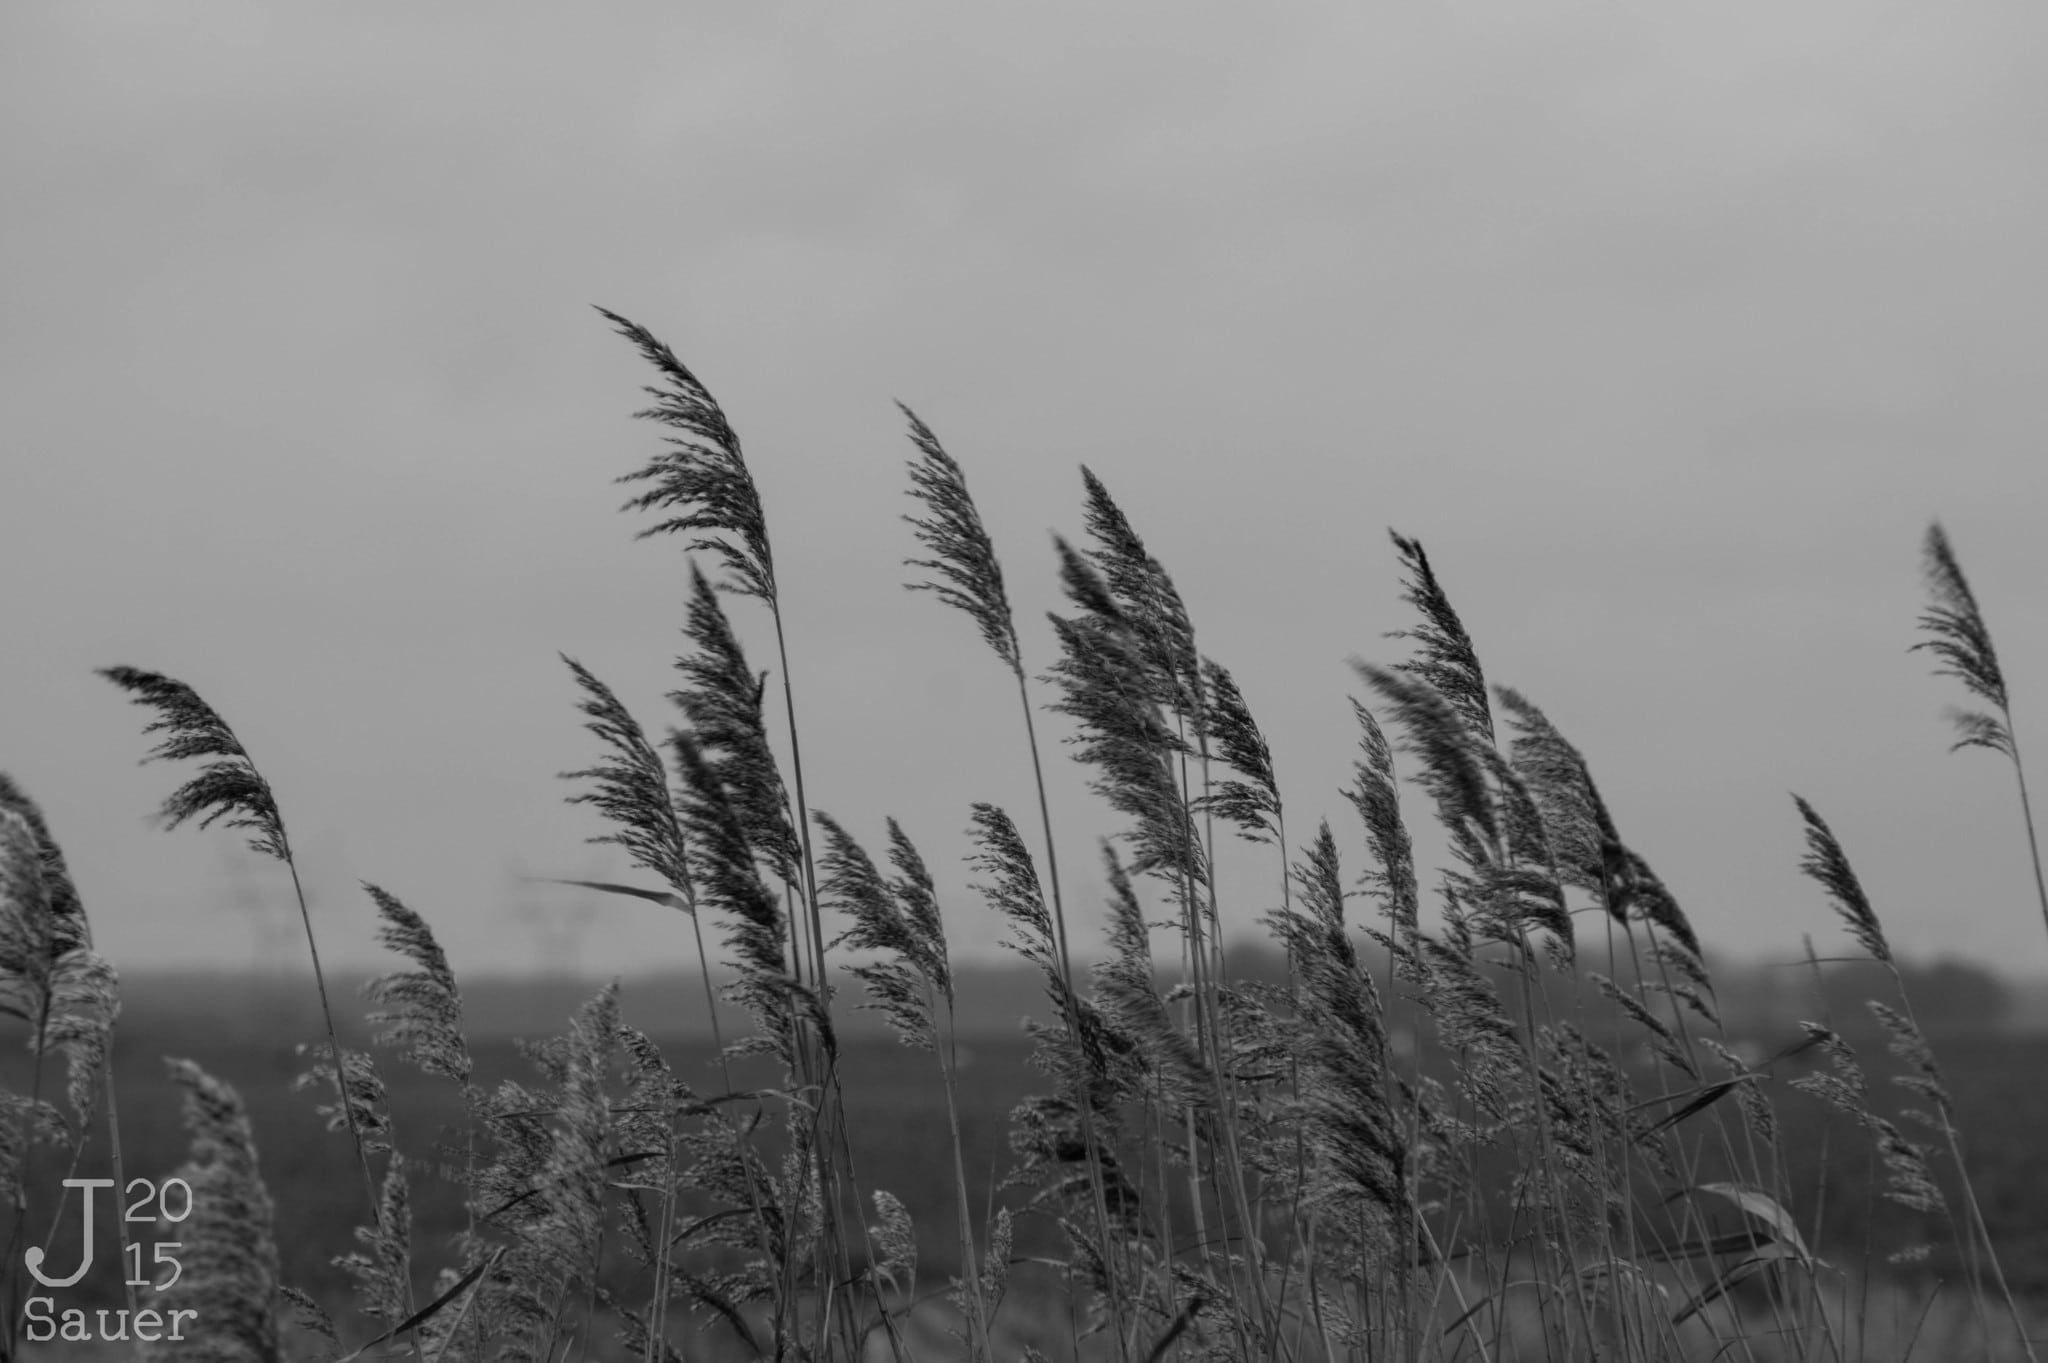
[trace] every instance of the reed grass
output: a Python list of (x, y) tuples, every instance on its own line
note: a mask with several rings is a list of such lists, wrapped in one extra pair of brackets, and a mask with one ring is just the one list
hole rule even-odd
[[(1914, 1142), (1873, 1098), (1865, 1063), (1825, 1014), (1762, 1063), (1742, 1060), (1691, 918), (1620, 828), (1582, 753), (1528, 696), (1495, 684), (1421, 541), (1393, 535), (1408, 657), (1353, 665), (1356, 746), (1344, 820), (1290, 846), (1283, 785), (1251, 702), (1227, 666), (1201, 653), (1190, 607), (1101, 479), (1082, 469), (1084, 548), (1056, 537), (1051, 660), (1031, 672), (998, 555), (958, 462), (908, 407), (913, 588), (966, 615), (1014, 685), (1038, 808), (1031, 839), (1006, 810), (961, 792), (976, 888), (1050, 1003), (1034, 1035), (1043, 1092), (1017, 1095), (1006, 1206), (969, 1185), (948, 914), (923, 855), (884, 810), (882, 858), (807, 799), (778, 579), (764, 507), (734, 428), (705, 385), (649, 330), (603, 312), (657, 377), (644, 416), (666, 430), (626, 509), (662, 515), (641, 537), (682, 534), (689, 561), (675, 727), (656, 741), (593, 670), (564, 658), (596, 759), (566, 779), (632, 869), (625, 881), (569, 881), (656, 905), (686, 920), (723, 1085), (697, 1092), (606, 989), (528, 1053), (534, 1076), (487, 1089), (475, 1081), (457, 975), (425, 918), (378, 885), (364, 886), (384, 943), (405, 965), (368, 987), (379, 1050), (460, 1091), (464, 1129), (438, 1142), (397, 1127), (373, 1056), (342, 1049), (310, 912), (298, 899), (327, 1033), (312, 1066), (364, 1185), (367, 1221), (341, 1254), (354, 1297), (326, 1304), (279, 1281), (275, 1218), (245, 1114), (228, 1087), (183, 1062), (198, 1218), (178, 1299), (198, 1312), (202, 1336), (167, 1357), (343, 1360), (401, 1347), (425, 1363), (734, 1355), (781, 1360), (1070, 1357), (1271, 1361), (1845, 1359), (1869, 1355), (1875, 1299), (1840, 1289), (1786, 1171), (1779, 1103), (1817, 1103), (1849, 1119), (1877, 1197), (1935, 1218), (1967, 1267), (1968, 1315), (1940, 1318), (1948, 1348), (2036, 1356), (1973, 1186), (1954, 1107), (1876, 913), (1831, 828), (1801, 799), (1808, 871), (1888, 989), (1871, 1007), (1940, 1153)], [(106, 1058), (119, 1002), (54, 839), (28, 796), (0, 778), (0, 1009), (22, 1026), (37, 1061), (30, 1093), (5, 1096), (0, 1185), (11, 1211), (4, 1356), (20, 1357), (31, 1214), (112, 1093)], [(931, 1238), (899, 1189), (867, 1188), (843, 1109), (836, 996), (854, 992), (930, 1064), (947, 1113), (953, 1275), (929, 1291)], [(104, 673), (154, 713), (155, 758), (203, 764), (163, 805), (166, 823), (227, 824), (298, 876), (275, 796), (226, 721), (182, 682), (130, 667)], [(1952, 548), (1931, 530), (1923, 646), (1988, 709), (1959, 716), (1961, 740), (2011, 759), (2033, 836), (2005, 677)], [(1094, 852), (1108, 889), (1094, 965), (1079, 955), (1087, 924), (1064, 890), (1038, 729), (1049, 712), (1120, 829)], [(781, 731), (722, 599), (758, 600), (775, 632)], [(452, 1242), (421, 1244), (410, 1213), (419, 1180), (454, 1180), (469, 1210)], [(1285, 984), (1258, 986), (1233, 973), (1225, 939), (1250, 928), (1285, 948)], [(1246, 856), (1272, 858), (1273, 900), (1232, 903), (1218, 867)], [(1446, 865), (1417, 862), (1415, 809), (1444, 834)], [(738, 1088), (731, 1059), (771, 1060), (775, 1085)], [(45, 1093), (44, 1057), (69, 1061), (64, 1109)], [(725, 1034), (721, 1001), (746, 1018), (744, 1035)], [(1027, 1231), (1051, 1238), (1052, 1255), (1017, 1248)], [(1179, 947), (1155, 958), (1158, 913)]]

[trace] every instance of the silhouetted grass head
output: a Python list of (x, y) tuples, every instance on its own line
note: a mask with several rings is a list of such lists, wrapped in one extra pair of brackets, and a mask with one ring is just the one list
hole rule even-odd
[(906, 406), (900, 403), (921, 458), (910, 461), (911, 495), (925, 505), (926, 515), (904, 517), (933, 558), (906, 560), (906, 566), (924, 568), (936, 579), (906, 584), (909, 589), (931, 591), (970, 617), (999, 658), (1014, 671), (1021, 671), (1020, 648), (1000, 566), (991, 540), (967, 488), (963, 472), (926, 425)]
[(1419, 675), (1355, 661), (1352, 667), (1388, 704), (1405, 737), (1407, 749), (1418, 761), (1417, 780), (1437, 804), (1438, 814), (1460, 859), (1473, 867), (1497, 858), (1502, 836), (1483, 761), (1478, 757), (1470, 724), (1448, 697)]
[(1416, 629), (1392, 632), (1388, 637), (1415, 640), (1420, 654), (1396, 669), (1413, 674), (1441, 693), (1465, 718), (1479, 735), (1490, 740), (1494, 731), (1483, 670), (1470, 636), (1434, 573), (1421, 542), (1389, 531), (1406, 574), (1401, 600), (1416, 608), (1423, 621)]
[(473, 1067), (462, 1030), (461, 998), (447, 958), (424, 919), (386, 891), (366, 881), (364, 888), (376, 905), (380, 918), (379, 943), (412, 963), (414, 970), (376, 977), (364, 986), (365, 995), (380, 1008), (365, 1019), (380, 1030), (375, 1039), (381, 1044), (402, 1047), (422, 1071), (466, 1083)]
[(569, 667), (582, 694), (578, 708), (587, 718), (586, 728), (603, 742), (607, 750), (596, 766), (561, 774), (563, 779), (587, 782), (589, 787), (565, 798), (569, 804), (592, 804), (617, 830), (587, 839), (591, 843), (621, 846), (636, 864), (660, 877), (688, 905), (693, 897), (686, 842), (674, 811), (665, 765), (635, 720), (606, 685), (575, 660), (564, 655), (562, 660)]
[(1393, 939), (1403, 947), (1410, 945), (1418, 926), (1419, 892), (1410, 837), (1401, 814), (1392, 750), (1377, 721), (1366, 707), (1354, 698), (1350, 704), (1360, 731), (1359, 755), (1353, 761), (1353, 781), (1343, 794), (1360, 816), (1376, 868), (1361, 877), (1368, 890), (1378, 897), (1393, 929)]
[(846, 967), (864, 984), (875, 1008), (904, 1042), (930, 1051), (937, 1044), (937, 1031), (926, 991), (950, 1002), (952, 990), (944, 937), (930, 878), (915, 850), (892, 819), (889, 828), (899, 878), (894, 884), (885, 878), (858, 842), (824, 811), (813, 811), (813, 820), (826, 836), (819, 862), (823, 902), (850, 918), (850, 926), (831, 946), (887, 954), (887, 958)]
[(1924, 574), (1932, 601), (1919, 619), (1919, 628), (1928, 636), (1912, 648), (1932, 652), (1939, 663), (1936, 674), (1957, 677), (1969, 693), (1993, 707), (1999, 714), (1952, 709), (1949, 717), (1961, 736), (1951, 750), (1978, 746), (2013, 756), (2014, 745), (2008, 719), (2009, 703), (2006, 685), (1990, 631), (1942, 526), (1937, 522), (1929, 526), (1924, 547)]
[(1873, 958), (1890, 966), (1893, 956), (1876, 914), (1844, 852), (1828, 825), (1808, 802), (1796, 794), (1792, 796), (1804, 822), (1807, 850), (1801, 861), (1801, 869), (1824, 888), (1854, 939)]
[(155, 711), (158, 717), (143, 730), (166, 735), (144, 760), (210, 759), (196, 777), (177, 788), (164, 802), (160, 811), (170, 829), (196, 817), (202, 829), (222, 820), (228, 827), (252, 831), (251, 849), (280, 860), (289, 860), (289, 844), (273, 795), (226, 721), (183, 682), (129, 666), (101, 669), (99, 674), (130, 693), (135, 703)]
[(1148, 553), (1142, 540), (1099, 478), (1084, 466), (1082, 472), (1086, 494), (1085, 527), (1099, 547), (1086, 555), (1101, 575), (1124, 620), (1134, 631), (1153, 678), (1158, 703), (1178, 709), (1200, 723), (1206, 708), (1192, 623), (1180, 595), (1160, 562)]
[(38, 869), (41, 896), (45, 900), (51, 947), (56, 954), (88, 943), (92, 932), (62, 851), (37, 803), (5, 772), (0, 772), (0, 815), (10, 811), (23, 821)]
[(695, 881), (701, 901), (727, 916), (726, 944), (736, 976), (726, 993), (758, 1023), (761, 1034), (747, 1048), (772, 1050), (790, 1071), (798, 1064), (792, 1030), (800, 1018), (811, 1023), (828, 1046), (836, 1046), (820, 998), (789, 975), (783, 952), (788, 922), (776, 897), (760, 879), (748, 830), (720, 774), (691, 735), (678, 730), (670, 735), (682, 782), (678, 809), (694, 855)]
[(709, 581), (693, 562), (685, 632), (695, 649), (675, 661), (685, 685), (667, 696), (688, 719), (692, 739), (720, 778), (754, 848), (779, 880), (794, 885), (801, 853), (798, 835), (792, 824), (787, 794), (768, 736), (763, 709), (767, 674), (753, 672), (730, 620)]
[[(94, 1104), (94, 1086), (106, 1063), (113, 1027), (120, 1011), (116, 975), (111, 965), (90, 948), (90, 933), (62, 856), (32, 800), (0, 775), (0, 1011), (28, 1025), (28, 1046), (39, 1055), (62, 1050), (68, 1061), (67, 1097), (82, 1129)], [(11, 1181), (14, 1162), (25, 1150), (0, 1150), (0, 1182)], [(6, 1145), (18, 1135), (12, 1120), (3, 1120), (8, 1130), (0, 1145)], [(15, 1101), (1, 1086), (0, 1100)]]
[(1246, 779), (1219, 781), (1213, 793), (1200, 802), (1233, 825), (1244, 839), (1255, 842), (1271, 842), (1278, 834), (1281, 801), (1268, 743), (1255, 721), (1231, 673), (1213, 660), (1204, 658), (1202, 668), (1210, 703), (1205, 716), (1209, 732), (1226, 764)]
[(668, 347), (645, 328), (604, 308), (597, 309), (658, 373), (662, 383), (645, 388), (656, 404), (634, 414), (678, 433), (664, 438), (667, 448), (640, 469), (619, 479), (622, 483), (649, 483), (648, 490), (626, 502), (621, 510), (678, 510), (682, 513), (643, 529), (636, 538), (679, 532), (694, 535), (685, 548), (713, 553), (731, 574), (727, 589), (774, 604), (777, 600), (773, 561), (759, 492), (742, 453), (739, 438), (711, 393)]

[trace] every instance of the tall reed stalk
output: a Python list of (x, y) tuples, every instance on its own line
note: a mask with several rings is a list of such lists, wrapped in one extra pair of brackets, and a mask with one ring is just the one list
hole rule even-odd
[(2013, 766), (2039, 906), (2048, 925), (2048, 888), (2005, 678), (1988, 625), (1941, 524), (1931, 524), (1924, 543), (1924, 572), (1932, 601), (1920, 618), (1919, 628), (1928, 636), (1912, 648), (1931, 652), (1938, 661), (1937, 674), (1957, 677), (1970, 695), (1989, 705), (1995, 713), (1950, 709), (1949, 718), (1960, 735), (1950, 751), (1976, 747), (2004, 754)]

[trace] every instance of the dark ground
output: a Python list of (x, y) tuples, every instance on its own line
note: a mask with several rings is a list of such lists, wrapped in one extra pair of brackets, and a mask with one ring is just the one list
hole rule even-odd
[[(276, 1203), (286, 1281), (337, 1300), (347, 1281), (330, 1261), (353, 1247), (351, 1228), (363, 1218), (363, 1192), (346, 1134), (327, 1132), (313, 1110), (319, 1095), (291, 1087), (305, 1065), (295, 1046), (320, 1034), (300, 985), (188, 981), (131, 986), (115, 1065), (128, 1177), (163, 1179), (185, 1159), (187, 1140), (179, 1119), (180, 1091), (166, 1078), (163, 1055), (187, 1056), (238, 1089), (251, 1114), (261, 1151), (262, 1170)], [(2048, 1037), (1956, 1033), (1937, 1038), (1985, 1214), (2015, 1288), (2048, 1303), (2048, 1161), (2041, 1158), (2041, 1133), (2048, 1128)], [(842, 1064), (848, 1116), (862, 1187), (892, 1191), (905, 1201), (920, 1229), (928, 1275), (948, 1268), (954, 1252), (951, 1156), (942, 1094), (931, 1057), (871, 1035), (849, 1038)], [(1781, 1083), (1775, 1085), (1797, 1216), (1823, 1255), (1850, 1270), (1911, 1243), (1937, 1245), (1926, 1271), (1955, 1276), (1940, 1223), (1872, 1203), (1868, 1138)], [(961, 1099), (968, 1179), (977, 1199), (1003, 1197), (996, 1188), (1009, 1167), (1007, 1116), (1015, 1102), (1044, 1085), (1028, 1061), (1030, 1043), (1012, 1031), (965, 1042)], [(476, 990), (472, 1043), (482, 1083), (534, 1075), (506, 1032), (558, 1032), (590, 985), (529, 983)], [(451, 1084), (423, 1076), (387, 1052), (379, 1055), (402, 1147), (414, 1156), (457, 1127), (461, 1106)], [(663, 1046), (679, 1074), (707, 1093), (723, 1086), (709, 1045), (697, 1037), (672, 1035), (687, 1003), (658, 1000), (643, 1010), (630, 983), (623, 999), (627, 1020), (669, 1036)], [(447, 1261), (446, 1239), (464, 1217), (453, 1188), (424, 1178), (415, 1193), (415, 1242), (424, 1280)], [(66, 1296), (83, 1306), (120, 1297), (112, 1254), (102, 1251), (98, 1271)], [(50, 1261), (65, 1273), (78, 1259), (74, 1206), (68, 1229), (53, 1244)], [(0, 1083), (26, 1090), (25, 1056), (0, 1058)], [(106, 1174), (104, 1129), (76, 1173)], [(1885, 1090), (1882, 1048), (1864, 1047), (1875, 1093)], [(1042, 1230), (1020, 1234), (1020, 1249), (1054, 1249)], [(1032, 1007), (1028, 990), (1009, 1002)], [(767, 1077), (741, 1073), (741, 1086)]]

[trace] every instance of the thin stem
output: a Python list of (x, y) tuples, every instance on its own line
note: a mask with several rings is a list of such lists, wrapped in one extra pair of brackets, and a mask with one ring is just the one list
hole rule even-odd
[[(1993, 1280), (2012, 1320), (2022, 1348), (2031, 1363), (2037, 1358), (2023, 1317), (2008, 1284), (1994, 1243), (1977, 1198), (1963, 1155), (1960, 1137), (1949, 1111), (1946, 1094), (1938, 1094), (1932, 1103), (1953, 1162), (1975, 1236), (1981, 1241)], [(1900, 973), (1894, 964), (1887, 962), (1900, 1003), (1908, 1022), (1925, 1045), (1924, 1036), (1915, 1017)], [(1981, 1302), (1981, 1284), (1974, 1284)]]
[[(1070, 952), (1044, 773), (1024, 671), (1020, 662), (1013, 664), (1032, 763), (1035, 787), (1046, 849), (1048, 878), (1052, 894), (1056, 946), (1063, 983), (1070, 1043), (1081, 1053), (1084, 1045), (1074, 991)], [(1075, 1095), (1083, 1135), (1084, 1149), (1110, 1293), (1113, 1330), (1118, 1342), (1119, 1357), (1127, 1363), (1130, 1349), (1121, 1294), (1112, 1253), (1107, 1197), (1101, 1170), (1100, 1150), (1089, 1095), (1083, 1090)]]
[[(337, 1097), (342, 1108), (357, 1156), (369, 1204), (371, 1223), (381, 1235), (384, 1229), (381, 1202), (360, 1126), (348, 1090), (345, 1055), (340, 1045), (308, 906), (296, 865), (287, 845), (282, 848), (284, 862), (289, 872), (306, 935), (331, 1056)], [(412, 1315), (415, 1304), (410, 1279), (404, 1284), (404, 1298), (407, 1315)], [(409, 1336), (415, 1359), (424, 1363), (424, 1356), (417, 1331)]]
[[(790, 742), (797, 830), (800, 841), (806, 923), (808, 927), (814, 989), (821, 1009), (830, 1017), (830, 989), (825, 970), (826, 949), (817, 889), (808, 806), (784, 627), (777, 598), (771, 595), (768, 600), (776, 641)], [(814, 1161), (817, 1167), (827, 1240), (836, 1257), (830, 1265), (828, 1281), (843, 1280), (850, 1272), (850, 1257), (839, 1222), (842, 1214), (832, 1153), (836, 1058), (814, 1037), (820, 1056), (819, 1111), (813, 1123)], [(829, 1296), (819, 1326), (821, 1342), (832, 1326)]]
[[(945, 1094), (953, 1158), (965, 1283), (973, 1314), (974, 1339), (970, 1352), (975, 1357), (993, 1361), (993, 1350), (989, 1331), (988, 1308), (983, 1298), (982, 1278), (975, 1249), (957, 1100), (955, 1075), (958, 1066), (957, 1027), (952, 1000), (947, 998), (947, 1031), (943, 1049), (937, 1052)], [(928, 1013), (935, 1017), (933, 992), (928, 979), (926, 985)]]
[[(691, 922), (707, 1009), (707, 1017), (728, 1099), (735, 1093), (729, 1059), (718, 1018), (716, 994), (710, 973), (700, 917), (693, 907), (689, 915)], [(741, 1155), (738, 1160), (746, 1179), (753, 1224), (764, 1262), (772, 1262), (773, 1258), (759, 1192), (750, 1163)], [(741, 1139), (741, 1130), (728, 1102), (718, 1105), (720, 1114), (737, 1147)], [(782, 1338), (786, 1298), (779, 1294), (774, 1303), (777, 1341)], [(769, 1279), (780, 1286), (781, 1279)]]
[(332, 1062), (336, 1091), (357, 1156), (370, 1206), (372, 1223), (381, 1227), (380, 1201), (358, 1120), (347, 1090), (345, 1057), (340, 1044), (308, 907), (296, 866), (287, 849), (284, 861), (290, 874), (305, 931)]
[(2003, 711), (2010, 752), (2015, 772), (2039, 903), (2044, 917), (2044, 924), (2048, 924), (2048, 879), (2044, 879), (2043, 864), (2016, 734), (2013, 729), (2009, 705)]

